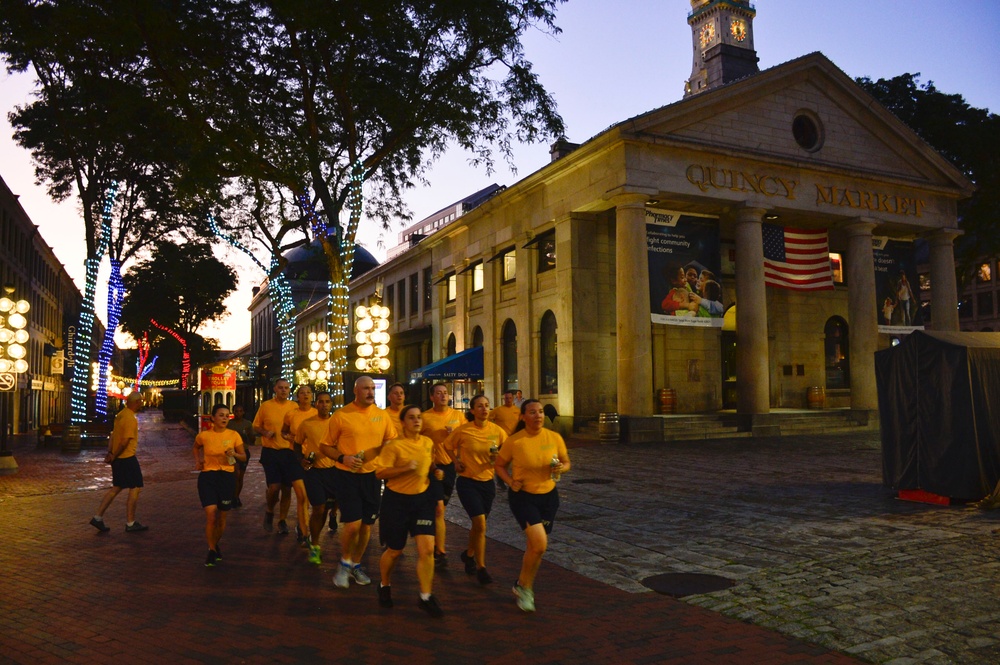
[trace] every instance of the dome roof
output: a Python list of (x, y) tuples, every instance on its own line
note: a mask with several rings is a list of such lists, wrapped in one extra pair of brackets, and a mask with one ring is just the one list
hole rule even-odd
[[(329, 279), (326, 257), (321, 242), (317, 239), (309, 244), (296, 247), (286, 252), (284, 256), (287, 262), (285, 273), (290, 280), (303, 281), (325, 281)], [(365, 248), (356, 244), (355, 248), (351, 279), (356, 279), (379, 264), (376, 258)]]

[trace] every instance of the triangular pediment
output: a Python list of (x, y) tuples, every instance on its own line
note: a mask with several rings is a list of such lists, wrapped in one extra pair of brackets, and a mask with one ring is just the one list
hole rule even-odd
[[(957, 190), (962, 197), (971, 193), (973, 185), (962, 173), (884, 108), (822, 54), (814, 53), (735, 82), (630, 119), (612, 128), (628, 138), (746, 157), (794, 167), (849, 172), (861, 178), (896, 180), (925, 188)], [(816, 119), (822, 138), (821, 148), (810, 151), (800, 146), (792, 130), (793, 120), (801, 113)]]

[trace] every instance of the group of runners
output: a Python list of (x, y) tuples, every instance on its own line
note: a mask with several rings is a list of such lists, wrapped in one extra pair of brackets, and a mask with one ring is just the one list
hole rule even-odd
[[(248, 463), (248, 444), (259, 436), (267, 490), (263, 529), (286, 534), (291, 491), (297, 496), (297, 533), (311, 564), (322, 564), (320, 536), (328, 518), (339, 539), (340, 559), (332, 581), (339, 588), (372, 583), (361, 563), (370, 541), (372, 524), (380, 520), (379, 535), (385, 548), (379, 562), (378, 604), (392, 608), (391, 582), (395, 567), (409, 537), (414, 539), (418, 555), (416, 565), (421, 608), (435, 618), (443, 614), (432, 592), (434, 571), (447, 566), (445, 507), (455, 490), (471, 521), (468, 543), (460, 557), (466, 572), (484, 586), (494, 581), (486, 567), (486, 526), (498, 488), (508, 489), (508, 505), (526, 536), (526, 549), (513, 591), (520, 610), (534, 612), (534, 583), (559, 504), (556, 480), (571, 467), (566, 445), (559, 434), (546, 428), (542, 404), (531, 398), (516, 406), (514, 392), (504, 393), (503, 404), (492, 410), (485, 394), (472, 398), (468, 414), (451, 407), (447, 384), (433, 385), (430, 410), (406, 404), (403, 385), (390, 386), (386, 410), (375, 405), (375, 383), (364, 375), (355, 382), (352, 402), (334, 412), (331, 394), (300, 385), (292, 401), (288, 381), (275, 381), (273, 398), (262, 403), (250, 428), (242, 417), (230, 419), (229, 409), (220, 403), (212, 409), (212, 428), (196, 435), (193, 451), (199, 471), (198, 490), (206, 514), (207, 566), (215, 566), (222, 558), (220, 547), (228, 509), (241, 505), (237, 488)], [(339, 529), (333, 520), (339, 512)]]

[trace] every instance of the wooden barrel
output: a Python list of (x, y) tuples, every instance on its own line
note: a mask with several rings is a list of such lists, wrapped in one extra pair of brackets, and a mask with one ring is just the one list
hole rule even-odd
[(616, 443), (620, 440), (619, 417), (617, 413), (600, 413), (598, 425), (599, 433), (599, 438), (602, 443)]
[(676, 412), (677, 393), (675, 389), (669, 388), (663, 388), (658, 391), (658, 395), (660, 406), (660, 414), (672, 414)]
[(81, 449), (81, 429), (79, 425), (67, 425), (64, 431), (61, 444), (61, 451), (64, 453), (79, 453)]
[(825, 390), (821, 387), (814, 386), (807, 389), (807, 404), (809, 409), (820, 409), (825, 408)]

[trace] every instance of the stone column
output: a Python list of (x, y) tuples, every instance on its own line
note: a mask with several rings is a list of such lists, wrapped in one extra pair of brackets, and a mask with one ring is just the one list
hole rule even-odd
[(626, 194), (616, 199), (616, 300), (617, 392), (618, 412), (625, 415), (642, 416), (653, 416), (652, 356), (651, 349), (651, 314), (649, 308), (649, 282), (645, 214), (646, 195)]
[(735, 239), (736, 263), (737, 338), (737, 381), (738, 391), (737, 414), (749, 416), (769, 413), (769, 368), (766, 291), (764, 281), (764, 261), (762, 235), (762, 222), (766, 209), (746, 207), (736, 211)]
[[(961, 232), (956, 229), (939, 229), (928, 236), (930, 247), (931, 313), (931, 327), (937, 331), (959, 331), (958, 298), (953, 241)], [(919, 295), (915, 291), (913, 296)]]
[(872, 231), (879, 224), (875, 219), (859, 218), (844, 228), (848, 239), (846, 264), (848, 291), (851, 409), (859, 411), (875, 411), (879, 407), (875, 375), (874, 356), (878, 343), (878, 327), (874, 260), (872, 240)]

